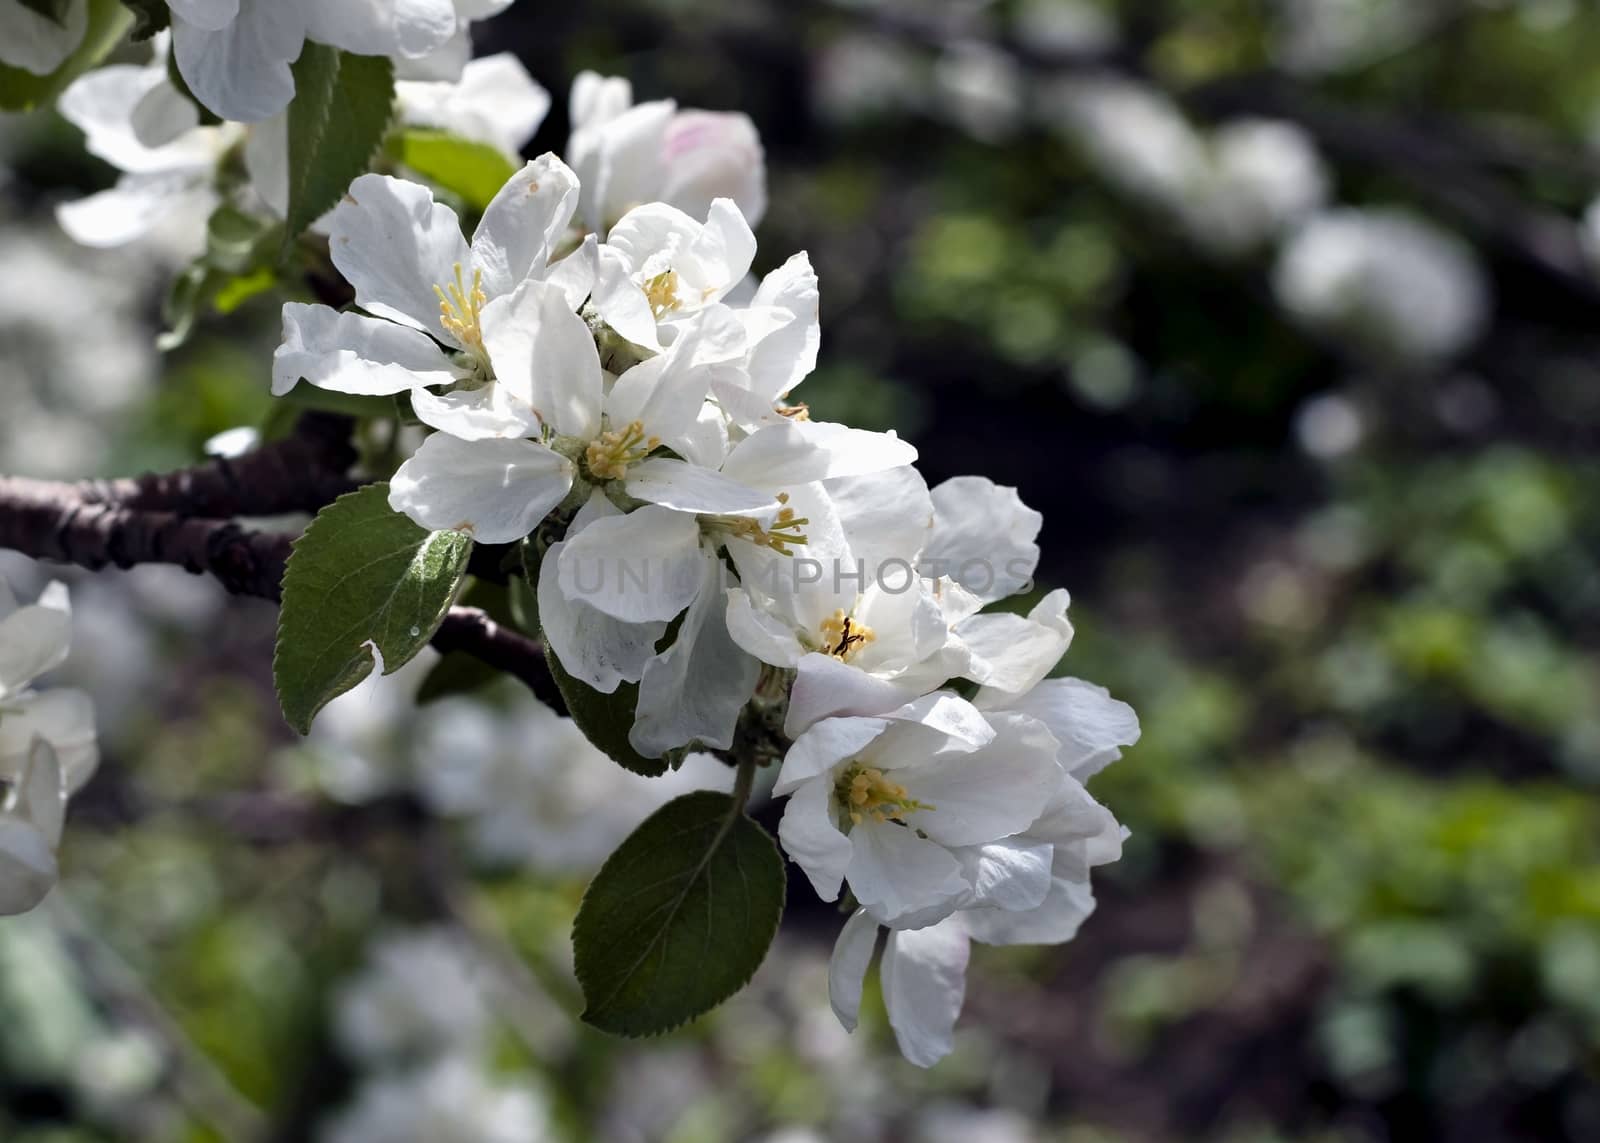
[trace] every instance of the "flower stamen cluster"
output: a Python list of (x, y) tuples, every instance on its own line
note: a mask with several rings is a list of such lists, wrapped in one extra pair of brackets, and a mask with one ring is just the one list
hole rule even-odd
[(905, 823), (909, 814), (918, 811), (931, 810), (936, 807), (912, 798), (905, 786), (888, 779), (881, 770), (856, 762), (840, 774), (835, 784), (835, 802), (853, 825), (859, 826), (867, 819), (882, 824), (889, 822)]
[(623, 430), (607, 430), (586, 447), (585, 460), (589, 473), (598, 480), (625, 479), (629, 466), (643, 461), (662, 444), (659, 437), (646, 435), (642, 421), (631, 421)]

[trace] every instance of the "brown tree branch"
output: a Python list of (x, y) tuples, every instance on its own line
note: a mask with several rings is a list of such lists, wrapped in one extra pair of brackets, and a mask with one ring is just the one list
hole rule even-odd
[[(233, 521), (207, 519), (92, 500), (85, 495), (83, 485), (0, 476), (0, 546), (34, 557), (98, 570), (109, 565), (124, 569), (143, 564), (175, 564), (192, 573), (213, 575), (230, 593), (279, 600), (286, 561), (295, 537), (286, 533), (250, 530)], [(540, 643), (500, 624), (479, 608), (452, 607), (431, 642), (441, 652), (461, 651), (519, 679), (542, 701), (564, 713), (565, 705), (546, 664)]]
[(139, 477), (84, 481), (76, 485), (77, 494), (87, 503), (175, 513), (187, 517), (227, 519), (243, 516), (269, 516), (300, 511), (313, 512), (357, 485), (347, 474), (358, 457), (350, 439), (353, 425), (348, 415), (312, 411), (302, 414), (290, 435), (236, 459), (215, 459), (205, 464), (165, 474), (147, 474)]

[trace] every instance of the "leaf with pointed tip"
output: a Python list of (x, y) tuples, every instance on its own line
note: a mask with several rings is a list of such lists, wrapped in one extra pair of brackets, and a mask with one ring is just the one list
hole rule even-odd
[(355, 178), (366, 172), (382, 143), (392, 118), (395, 92), (393, 62), (382, 56), (356, 56), (309, 40), (293, 67), (296, 90), (288, 112), (288, 154), (290, 179), (285, 240), (291, 242), (337, 204)]
[(466, 532), (425, 530), (388, 506), (388, 483), (374, 483), (343, 496), (321, 510), (296, 543), (286, 566), (274, 664), (274, 678), (282, 710), (289, 724), (304, 735), (322, 706), (367, 678), (380, 654), (385, 675), (394, 672), (427, 645), (457, 596), (474, 543)]
[(583, 1020), (605, 1031), (633, 1037), (660, 1034), (712, 1009), (746, 984), (764, 959), (782, 915), (786, 885), (784, 864), (770, 836), (745, 815), (732, 796), (703, 790), (676, 799), (647, 819), (607, 860), (585, 894), (573, 931), (576, 971), (586, 1002)]

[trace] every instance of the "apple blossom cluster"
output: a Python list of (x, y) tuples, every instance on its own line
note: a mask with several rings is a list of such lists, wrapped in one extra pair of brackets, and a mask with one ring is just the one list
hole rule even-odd
[[(738, 752), (756, 726), (788, 743), (773, 793), (787, 798), (779, 840), (825, 901), (848, 889), (856, 909), (839, 940), (832, 982), (838, 1017), (853, 1028), (863, 977), (881, 928), (890, 930), (883, 968), (891, 1018), (906, 1057), (925, 1066), (949, 1051), (969, 942), (1050, 943), (1069, 939), (1092, 907), (1088, 869), (1118, 856), (1123, 831), (1083, 784), (1139, 734), (1133, 711), (1086, 682), (1047, 678), (1072, 639), (1065, 591), (1050, 592), (1025, 615), (984, 609), (1031, 586), (1042, 519), (1011, 491), (980, 477), (955, 478), (930, 491), (913, 465), (917, 452), (897, 436), (814, 419), (793, 393), (815, 367), (820, 339), (818, 279), (802, 252), (747, 288), (757, 243), (736, 200), (714, 196), (700, 218), (666, 202), (642, 201), (599, 232), (579, 173), (552, 153), (527, 163), (489, 204), (471, 237), (425, 186), (377, 173), (359, 177), (326, 222), (332, 260), (354, 290), (356, 311), (288, 303), (272, 383), (281, 395), (301, 381), (340, 393), (401, 398), (431, 432), (391, 478), (389, 505), (428, 531), (468, 533), (478, 544), (517, 545), (535, 591), (541, 636), (563, 672), (600, 695), (632, 694), (627, 743), (641, 758), (679, 760), (688, 749)], [(619, 151), (598, 160), (580, 147), (579, 165), (627, 171)], [(660, 179), (635, 182), (635, 194), (663, 190)]]
[(99, 763), (93, 708), (87, 695), (72, 688), (33, 689), (35, 680), (60, 666), (67, 656), (71, 632), (71, 610), (65, 585), (50, 583), (33, 605), (19, 606), (7, 583), (0, 579), (0, 916), (27, 912), (39, 904), (54, 887), (58, 874), (56, 850), (60, 840), (68, 798), (86, 783)]

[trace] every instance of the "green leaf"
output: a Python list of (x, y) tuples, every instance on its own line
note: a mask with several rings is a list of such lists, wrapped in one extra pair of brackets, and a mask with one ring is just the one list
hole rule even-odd
[(145, 41), (170, 26), (170, 9), (166, 0), (121, 0), (134, 16), (135, 24), (131, 36), (134, 41)]
[(285, 241), (292, 241), (341, 199), (352, 181), (367, 170), (384, 137), (392, 116), (395, 91), (393, 63), (385, 57), (352, 55), (308, 40), (293, 69), (297, 91), (288, 111), (290, 181)]
[(626, 1036), (646, 1036), (667, 1031), (715, 1007), (747, 983), (764, 958), (782, 915), (786, 885), (784, 864), (771, 838), (726, 794), (704, 791), (677, 798), (645, 821), (606, 861), (584, 896), (574, 928), (576, 971), (587, 1005), (582, 1018), (599, 1029)]
[(252, 215), (231, 205), (224, 204), (216, 209), (208, 219), (205, 261), (210, 265), (229, 274), (249, 274), (261, 267), (266, 261), (279, 225), (275, 220)]
[(545, 643), (545, 656), (548, 667), (566, 703), (569, 715), (592, 744), (629, 771), (648, 777), (660, 776), (670, 768), (666, 758), (647, 758), (633, 749), (627, 737), (635, 719), (639, 688), (637, 683), (620, 683), (612, 694), (604, 694), (566, 672), (552, 648)]
[(459, 196), (465, 204), (481, 212), (516, 172), (517, 166), (495, 147), (484, 143), (467, 140), (443, 131), (423, 129), (406, 129), (396, 136), (390, 148), (395, 159), (426, 179)]
[(81, 44), (53, 73), (41, 76), (19, 68), (0, 66), (0, 110), (21, 111), (50, 103), (77, 77), (100, 62), (122, 37), (131, 21), (130, 15), (118, 0), (88, 0), (89, 7), (85, 35)]
[(286, 566), (273, 672), (281, 707), (290, 726), (306, 734), (318, 710), (368, 677), (374, 665), (373, 646), (382, 657), (385, 673), (392, 673), (417, 654), (430, 640), (458, 593), (473, 545), (468, 533), (453, 531), (426, 531), (389, 507), (387, 483), (374, 483), (341, 497), (320, 512), (296, 544)]

